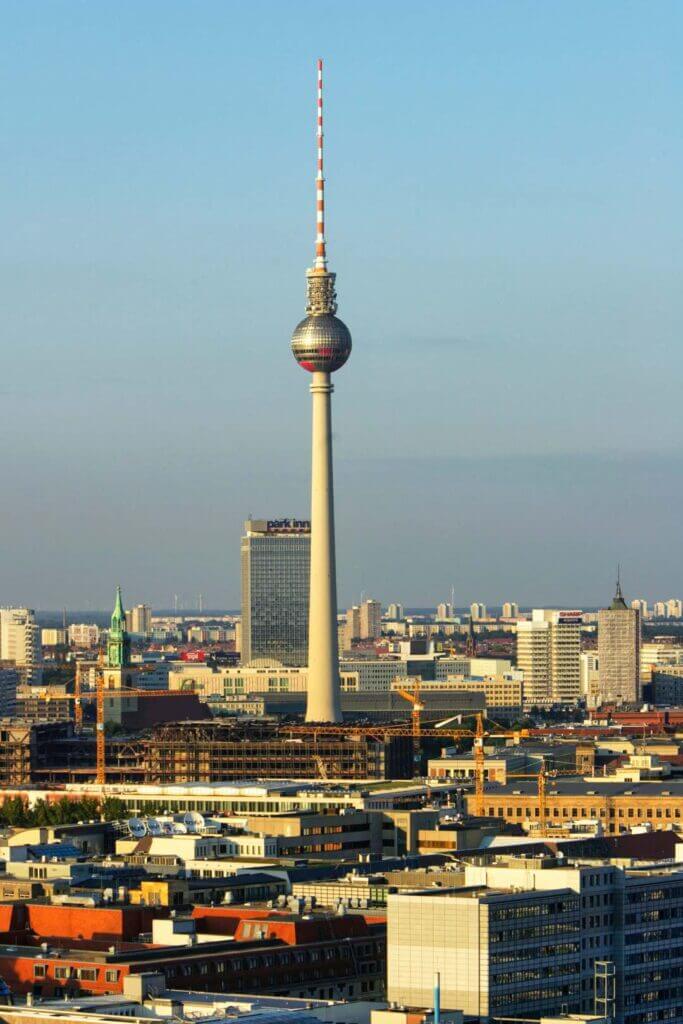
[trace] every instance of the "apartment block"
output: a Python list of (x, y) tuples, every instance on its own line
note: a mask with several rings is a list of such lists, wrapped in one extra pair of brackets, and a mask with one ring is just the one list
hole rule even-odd
[(533, 609), (531, 620), (517, 623), (517, 668), (524, 672), (524, 698), (526, 704), (573, 703), (581, 696), (580, 649), (582, 616), (580, 611)]

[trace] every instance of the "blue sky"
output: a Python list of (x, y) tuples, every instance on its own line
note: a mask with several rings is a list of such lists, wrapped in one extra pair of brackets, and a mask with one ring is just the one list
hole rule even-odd
[(238, 535), (247, 514), (304, 515), (308, 504), (309, 382), (289, 354), (289, 335), (304, 310), (304, 271), (312, 257), (315, 57), (326, 59), (328, 235), (343, 317), (355, 338), (351, 361), (337, 376), (334, 403), (340, 598), (343, 604), (364, 592), (418, 606), (446, 598), (454, 584), (457, 601), (596, 604), (611, 596), (615, 563), (621, 559), (627, 595), (669, 596), (683, 591), (679, 517), (683, 499), (681, 401), (683, 140), (681, 134), (683, 11), (679, 3), (388, 2), (109, 2), (3, 0), (0, 293), (3, 315), (0, 395), (3, 465), (1, 600), (45, 607), (107, 606), (115, 582), (133, 599), (169, 606), (173, 594), (204, 594), (205, 604), (236, 607), (239, 597)]

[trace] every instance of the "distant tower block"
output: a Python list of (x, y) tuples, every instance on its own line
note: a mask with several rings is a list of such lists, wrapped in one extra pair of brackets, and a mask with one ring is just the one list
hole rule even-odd
[(297, 325), (292, 338), (292, 351), (299, 365), (312, 374), (310, 390), (313, 397), (311, 503), (311, 531), (307, 721), (338, 722), (342, 721), (338, 653), (331, 412), (331, 373), (342, 367), (349, 357), (352, 345), (350, 333), (344, 323), (336, 317), (335, 274), (327, 270), (323, 161), (323, 104), (322, 61), (318, 60), (316, 205), (317, 219), (315, 258), (313, 267), (307, 270), (307, 316)]

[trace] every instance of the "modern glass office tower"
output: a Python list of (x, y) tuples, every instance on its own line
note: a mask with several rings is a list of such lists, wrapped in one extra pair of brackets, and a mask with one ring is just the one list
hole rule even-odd
[(284, 665), (303, 666), (307, 665), (310, 556), (310, 525), (309, 521), (292, 519), (258, 520), (247, 520), (241, 544), (242, 586), (242, 665), (260, 659), (274, 660)]

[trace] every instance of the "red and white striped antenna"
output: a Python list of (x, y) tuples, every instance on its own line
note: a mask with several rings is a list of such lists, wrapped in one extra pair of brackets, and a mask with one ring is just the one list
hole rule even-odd
[(323, 163), (323, 60), (318, 58), (317, 65), (317, 166), (316, 189), (316, 245), (315, 270), (326, 271), (327, 265), (325, 231), (324, 168)]

